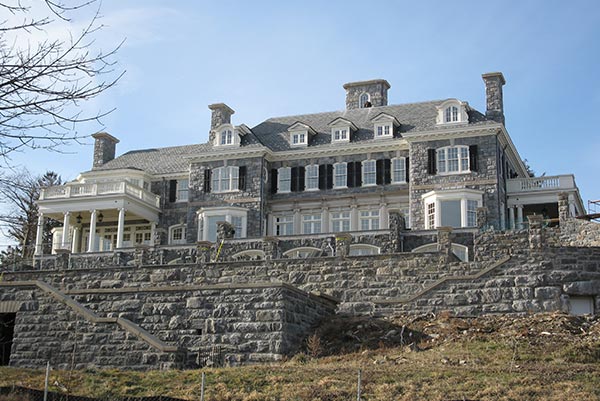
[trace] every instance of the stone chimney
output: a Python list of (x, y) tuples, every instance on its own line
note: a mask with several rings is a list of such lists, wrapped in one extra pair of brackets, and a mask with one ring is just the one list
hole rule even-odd
[(505, 119), (503, 107), (503, 91), (502, 87), (506, 83), (503, 74), (500, 72), (492, 72), (490, 73), (486, 73), (482, 75), (486, 88), (486, 117), (495, 121), (503, 124), (505, 123)]
[(92, 135), (95, 140), (94, 148), (93, 161), (93, 167), (99, 167), (115, 158), (116, 144), (119, 143), (119, 140), (111, 135), (105, 132), (99, 132)]
[(391, 86), (385, 79), (376, 79), (375, 80), (347, 83), (342, 86), (346, 91), (346, 109), (348, 110), (369, 107), (374, 107), (387, 106), (388, 100), (387, 91)]
[(231, 116), (236, 112), (224, 103), (216, 103), (208, 106), (212, 112), (211, 119), (211, 131), (217, 128), (223, 124), (231, 124)]

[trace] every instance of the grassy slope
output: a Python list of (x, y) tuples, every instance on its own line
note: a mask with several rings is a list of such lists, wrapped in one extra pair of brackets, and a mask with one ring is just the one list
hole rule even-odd
[[(367, 334), (378, 330), (362, 321), (346, 325), (335, 324), (337, 337), (327, 330), (318, 332), (323, 345), (310, 349), (315, 353), (334, 349), (338, 355), (316, 358), (299, 355), (282, 364), (236, 368), (206, 369), (207, 377), (206, 400), (356, 400), (356, 378), (359, 367), (363, 372), (363, 400), (370, 400), (556, 400), (600, 400), (600, 322), (579, 320), (565, 316), (539, 315), (520, 319), (500, 317), (475, 320), (441, 318), (412, 321), (410, 327), (427, 336), (417, 346), (389, 344), (388, 340), (380, 340), (377, 348), (370, 345), (380, 334), (367, 338)], [(81, 372), (53, 372), (50, 381), (56, 390), (66, 387), (73, 393), (94, 396), (127, 395), (166, 395), (187, 399), (199, 399), (201, 370), (153, 372), (142, 373), (111, 370), (97, 370)], [(0, 368), (0, 385), (16, 384), (39, 388), (43, 387), (43, 371)], [(346, 334), (361, 338), (361, 351), (343, 353), (341, 344), (349, 345)], [(394, 321), (398, 328), (408, 321)], [(386, 331), (391, 327), (384, 327), (377, 326)]]

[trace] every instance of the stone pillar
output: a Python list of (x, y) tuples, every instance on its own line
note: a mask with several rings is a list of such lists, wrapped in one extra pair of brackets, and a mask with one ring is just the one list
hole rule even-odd
[(143, 265), (147, 264), (147, 260), (149, 251), (149, 247), (146, 245), (137, 245), (135, 246), (134, 255), (134, 262), (135, 266), (140, 267)]
[(209, 263), (210, 261), (211, 252), (213, 244), (208, 241), (198, 241), (196, 245), (196, 264), (202, 264)]
[(268, 260), (277, 259), (280, 257), (279, 252), (279, 241), (277, 238), (268, 236), (263, 238), (263, 250), (265, 254), (265, 259)]
[(70, 228), (70, 212), (65, 212), (64, 215), (63, 224), (63, 228), (61, 246), (62, 249), (68, 249), (68, 244)]
[(43, 213), (39, 213), (38, 218), (37, 228), (36, 235), (35, 251), (34, 255), (39, 256), (43, 254), (43, 236), (45, 221)]
[(570, 217), (576, 217), (577, 215), (577, 213), (575, 203), (575, 198), (573, 194), (569, 194), (568, 197), (568, 201)]
[(510, 230), (514, 230), (515, 228), (515, 216), (514, 207), (510, 207), (508, 208), (509, 212), (509, 228)]
[(529, 245), (530, 249), (541, 249), (544, 243), (543, 232), (543, 225), (542, 227), (543, 219), (543, 215), (528, 215), (529, 227)]
[(352, 235), (348, 233), (337, 233), (335, 236), (335, 256), (341, 257), (345, 257), (349, 255), (350, 251), (350, 245), (352, 241)]
[(160, 245), (161, 241), (161, 236), (159, 232), (157, 230), (157, 223), (155, 222), (151, 222), (151, 245), (154, 246)]
[(521, 230), (521, 229), (525, 228), (523, 226), (523, 205), (517, 205), (517, 229)]
[(70, 252), (68, 249), (57, 249), (56, 252), (57, 257), (56, 260), (56, 268), (60, 270), (63, 269), (68, 269), (69, 266)]
[(405, 218), (403, 214), (400, 210), (389, 210), (389, 224), (391, 249), (388, 251), (393, 252), (401, 252), (402, 244), (401, 246), (402, 238), (402, 232), (406, 230), (406, 222)]
[(89, 236), (88, 241), (88, 245), (87, 252), (94, 252), (95, 250), (96, 234), (96, 228), (97, 212), (98, 211), (94, 210), (91, 212), (90, 223)]
[(447, 262), (452, 254), (451, 244), (452, 240), (451, 242), (452, 227), (437, 227), (437, 243), (438, 251), (442, 254), (442, 258)]
[(235, 229), (233, 225), (231, 223), (224, 221), (220, 221), (216, 223), (217, 225), (217, 241), (220, 242), (221, 240), (230, 239), (234, 238), (235, 233)]
[(479, 230), (483, 230), (488, 226), (487, 215), (487, 208), (485, 207), (478, 207), (476, 210), (476, 223)]
[(562, 192), (558, 194), (558, 204), (559, 222), (562, 223), (567, 220), (570, 216), (569, 215), (569, 206), (568, 195), (566, 192)]
[(124, 232), (125, 216), (125, 210), (124, 208), (120, 208), (118, 213), (118, 222), (117, 235), (116, 248), (118, 249), (123, 247), (123, 236)]

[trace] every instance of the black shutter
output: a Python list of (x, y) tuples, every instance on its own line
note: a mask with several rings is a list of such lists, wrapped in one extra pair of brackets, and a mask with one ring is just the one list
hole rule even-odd
[(176, 201), (177, 189), (177, 181), (175, 180), (170, 180), (169, 183), (169, 202), (174, 202)]
[(362, 186), (362, 163), (360, 162), (354, 162), (355, 164), (354, 171), (355, 169), (355, 187), (359, 187)]
[(469, 154), (470, 170), (474, 172), (478, 171), (478, 149), (477, 145), (473, 145), (469, 146)]
[(299, 166), (298, 169), (298, 173), (297, 178), (298, 176), (298, 181), (297, 190), (300, 191), (304, 191), (305, 187), (305, 167), (303, 166)]
[(247, 170), (246, 166), (240, 166), (239, 169), (238, 176), (239, 174), (239, 179), (238, 186), (239, 190), (246, 190), (246, 182)]
[(278, 170), (276, 169), (271, 169), (270, 180), (271, 187), (270, 188), (272, 194), (277, 193), (278, 179)]
[(408, 182), (409, 182), (409, 174), (410, 168), (409, 161), (409, 157), (406, 157), (405, 160), (405, 181)]
[(378, 159), (380, 160), (376, 160), (376, 184), (379, 185), (383, 185), (384, 181), (384, 160), (382, 159)]
[(291, 170), (291, 181), (290, 190), (293, 192), (297, 192), (298, 190), (298, 167), (292, 167)]
[(204, 172), (204, 183), (203, 188), (205, 193), (207, 193), (211, 192), (211, 170), (209, 169), (205, 169)]
[(320, 190), (324, 190), (328, 188), (327, 185), (327, 169), (329, 165), (319, 165), (319, 188)]
[(431, 174), (436, 174), (436, 150), (434, 149), (428, 149), (428, 173)]
[(383, 160), (384, 170), (384, 184), (390, 184), (391, 182), (391, 160), (389, 159), (385, 159)]
[(329, 164), (327, 165), (326, 166), (326, 188), (328, 189), (332, 189), (333, 187), (333, 175), (334, 169), (333, 165)]
[(347, 165), (347, 187), (354, 187), (354, 162), (348, 162)]

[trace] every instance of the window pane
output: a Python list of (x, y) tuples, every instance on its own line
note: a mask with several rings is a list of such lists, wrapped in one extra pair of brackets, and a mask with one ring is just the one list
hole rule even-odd
[(208, 231), (206, 240), (214, 242), (217, 238), (217, 225), (216, 223), (220, 221), (226, 221), (226, 219), (224, 215), (220, 215), (216, 216), (210, 216), (206, 219), (207, 229)]
[(450, 200), (448, 201), (440, 201), (440, 209), (441, 225), (451, 227), (461, 227), (461, 200)]
[(335, 182), (334, 185), (337, 188), (342, 187), (346, 187), (347, 185), (347, 166), (344, 162), (339, 164), (335, 164), (334, 167)]

